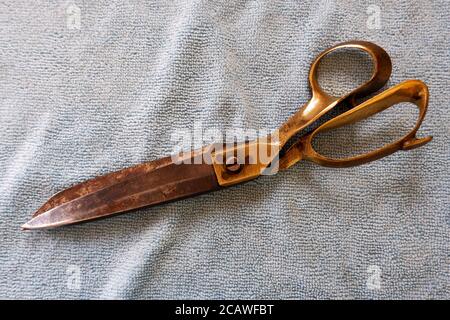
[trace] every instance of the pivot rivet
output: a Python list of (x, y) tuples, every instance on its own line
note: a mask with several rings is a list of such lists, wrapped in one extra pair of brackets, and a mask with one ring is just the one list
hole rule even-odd
[(238, 163), (238, 159), (235, 157), (229, 157), (226, 161), (225, 165), (226, 171), (230, 173), (235, 173), (233, 174), (240, 172), (243, 166), (243, 165)]

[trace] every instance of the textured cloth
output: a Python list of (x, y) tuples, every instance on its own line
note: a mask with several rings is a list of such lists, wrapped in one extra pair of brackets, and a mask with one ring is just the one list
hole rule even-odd
[[(38, 1), (13, 0), (0, 2), (0, 298), (324, 298), (392, 299), (403, 298), (449, 298), (450, 235), (449, 170), (450, 6), (448, 1), (224, 1)], [(333, 169), (302, 162), (283, 172), (222, 191), (85, 224), (47, 231), (22, 232), (19, 227), (54, 193), (91, 177), (171, 154), (175, 143), (171, 138), (174, 131), (194, 128), (195, 124), (224, 131), (230, 128), (275, 129), (310, 98), (307, 79), (309, 65), (320, 51), (339, 42), (353, 39), (373, 41), (386, 49), (394, 61), (390, 86), (415, 77), (426, 82), (430, 89), (429, 111), (418, 136), (433, 135), (435, 139), (427, 146), (355, 168)], [(321, 137), (317, 144), (326, 152), (361, 152), (412, 127), (417, 109), (402, 105), (366, 121)], [(370, 71), (363, 60), (353, 53), (323, 64), (322, 69), (328, 90), (344, 93), (365, 79)]]

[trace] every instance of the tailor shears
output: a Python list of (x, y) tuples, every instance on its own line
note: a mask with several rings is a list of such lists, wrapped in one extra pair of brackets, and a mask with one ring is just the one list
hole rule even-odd
[[(309, 74), (309, 81), (313, 97), (283, 124), (277, 131), (266, 137), (229, 145), (215, 144), (190, 152), (149, 162), (98, 177), (76, 185), (53, 196), (40, 209), (35, 212), (31, 220), (22, 226), (23, 229), (35, 229), (57, 227), (109, 216), (146, 206), (155, 205), (220, 189), (257, 178), (266, 170), (284, 170), (303, 159), (325, 166), (334, 167), (347, 167), (359, 165), (384, 157), (400, 150), (410, 150), (428, 143), (433, 137), (415, 138), (426, 113), (429, 95), (427, 86), (419, 80), (408, 80), (361, 102), (356, 102), (381, 89), (390, 77), (392, 67), (389, 55), (380, 47), (370, 42), (358, 41), (341, 43), (322, 52), (312, 64)], [(367, 153), (361, 155), (339, 159), (331, 158), (321, 155), (313, 148), (312, 141), (318, 133), (347, 125), (364, 119), (401, 102), (410, 102), (419, 108), (419, 117), (413, 129), (399, 140)], [(373, 62), (373, 74), (368, 81), (342, 97), (335, 97), (328, 94), (320, 87), (317, 78), (318, 64), (324, 56), (337, 49), (349, 48), (362, 50), (369, 54)], [(314, 129), (291, 144), (295, 135), (338, 106), (345, 106), (350, 109)], [(200, 159), (207, 158), (211, 161), (194, 161)], [(264, 156), (258, 151), (264, 149), (270, 152), (263, 152)]]

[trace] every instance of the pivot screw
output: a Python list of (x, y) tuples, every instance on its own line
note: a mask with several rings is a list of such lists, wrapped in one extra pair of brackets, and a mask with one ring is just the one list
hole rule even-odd
[(235, 174), (241, 171), (243, 166), (243, 165), (238, 163), (238, 159), (235, 157), (230, 157), (226, 160), (225, 167), (227, 172)]

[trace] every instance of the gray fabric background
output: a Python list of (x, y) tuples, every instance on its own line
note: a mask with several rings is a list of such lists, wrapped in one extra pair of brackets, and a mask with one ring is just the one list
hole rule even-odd
[[(11, 1), (0, 2), (0, 298), (370, 298), (450, 298), (449, 169), (450, 1), (168, 1)], [(394, 66), (390, 86), (410, 78), (420, 78), (429, 85), (431, 95), (429, 111), (419, 135), (434, 135), (434, 141), (425, 147), (409, 152), (403, 152), (362, 167), (343, 169), (324, 168), (303, 162), (287, 171), (224, 191), (91, 223), (51, 231), (21, 232), (20, 227), (51, 194), (91, 177), (170, 154), (174, 145), (170, 138), (173, 131), (193, 127), (195, 120), (205, 128), (276, 128), (309, 99), (307, 72), (312, 59), (324, 48), (352, 38), (377, 42), (391, 54)], [(374, 138), (390, 137), (412, 126), (416, 110), (401, 106), (360, 124), (323, 137), (321, 146), (330, 152), (356, 145), (366, 150)], [(329, 89), (344, 92), (364, 79), (370, 69), (353, 54), (324, 64)], [(81, 29), (68, 28), (66, 9), (72, 2), (81, 9)], [(381, 29), (372, 29), (367, 26), (369, 4), (380, 7)], [(366, 285), (378, 268), (381, 276), (379, 289)], [(80, 287), (76, 286), (77, 269), (80, 273)]]

